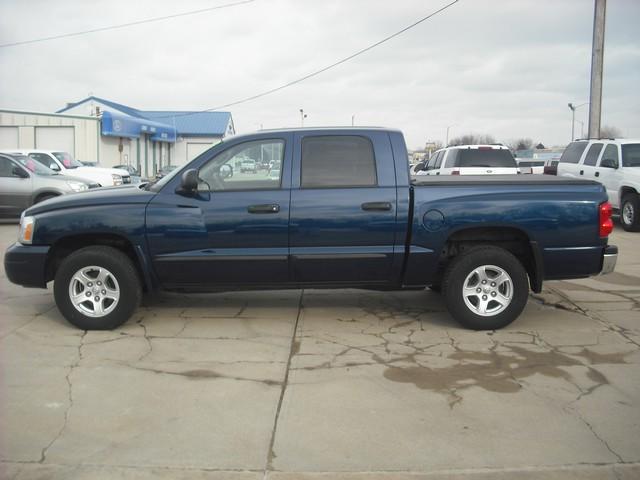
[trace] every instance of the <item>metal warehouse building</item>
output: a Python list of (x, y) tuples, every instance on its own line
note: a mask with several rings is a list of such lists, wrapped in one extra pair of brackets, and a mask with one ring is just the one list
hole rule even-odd
[(68, 151), (79, 160), (97, 162), (104, 166), (127, 164), (133, 165), (146, 177), (151, 177), (163, 166), (171, 164), (182, 165), (235, 131), (230, 112), (164, 111), (144, 111), (92, 96), (79, 102), (71, 104), (55, 113), (46, 113), (9, 110), (0, 110), (0, 149), (20, 148), (25, 149), (32, 148)]

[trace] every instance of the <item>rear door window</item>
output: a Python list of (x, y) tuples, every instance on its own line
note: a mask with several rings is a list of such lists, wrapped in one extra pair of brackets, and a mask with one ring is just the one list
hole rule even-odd
[(441, 168), (442, 163), (447, 152), (445, 151), (440, 151), (436, 160), (435, 167), (433, 168), (437, 169)]
[(606, 160), (610, 160), (617, 165), (619, 165), (619, 161), (618, 150), (617, 146), (614, 144), (608, 144), (604, 150), (601, 159), (599, 163), (600, 165)]
[(559, 161), (561, 163), (570, 163), (575, 164), (579, 163), (579, 161), (585, 149), (589, 142), (573, 142), (567, 146), (562, 155)]
[(595, 166), (597, 162), (598, 157), (602, 149), (603, 145), (601, 142), (592, 144), (587, 153), (584, 162), (584, 166)]
[(373, 144), (368, 138), (360, 136), (312, 136), (302, 139), (301, 174), (301, 188), (321, 188), (364, 187), (377, 185), (377, 176)]

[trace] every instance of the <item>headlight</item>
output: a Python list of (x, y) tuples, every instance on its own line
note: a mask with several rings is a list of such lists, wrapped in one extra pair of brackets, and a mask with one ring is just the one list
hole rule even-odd
[(19, 233), (18, 237), (18, 241), (23, 244), (31, 244), (35, 228), (35, 218), (31, 216), (25, 216), (21, 216)]
[(122, 185), (122, 176), (117, 174), (112, 174), (113, 184), (117, 186), (118, 185)]
[(87, 185), (79, 182), (77, 182), (67, 181), (67, 186), (75, 192), (78, 192), (83, 191), (88, 189)]

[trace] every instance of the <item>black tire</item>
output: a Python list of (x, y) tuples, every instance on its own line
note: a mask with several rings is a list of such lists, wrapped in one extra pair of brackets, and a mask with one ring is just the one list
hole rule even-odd
[[(83, 330), (110, 330), (119, 326), (128, 320), (140, 303), (142, 292), (139, 276), (130, 258), (121, 251), (111, 247), (103, 246), (92, 246), (77, 250), (64, 259), (56, 272), (54, 282), (54, 295), (57, 306), (64, 317), (73, 325)], [(70, 290), (73, 277), (79, 270), (92, 266), (100, 267), (107, 270), (117, 282), (116, 290), (119, 290), (119, 298), (115, 305), (111, 311), (102, 316), (95, 317), (82, 313), (72, 302), (70, 296)], [(111, 305), (101, 301), (101, 305), (107, 305), (107, 310)], [(104, 302), (111, 302), (105, 298)]]
[(47, 193), (49, 194), (43, 194), (37, 197), (34, 202), (34, 205), (42, 202), (49, 199), (59, 196), (59, 195), (51, 193)]
[[(526, 270), (517, 258), (509, 252), (501, 248), (490, 246), (475, 247), (456, 257), (449, 265), (445, 273), (442, 288), (446, 306), (453, 318), (466, 328), (477, 330), (494, 330), (502, 328), (515, 320), (523, 310), (528, 299), (529, 285)], [(511, 301), (501, 311), (497, 310), (495, 314), (490, 313), (486, 316), (480, 315), (465, 303), (463, 292), (464, 283), (474, 270), (483, 266), (495, 266), (507, 273), (511, 280)], [(488, 295), (493, 295), (493, 291), (484, 296), (492, 307), (498, 309), (499, 305)], [(479, 298), (475, 299), (470, 295), (470, 302), (480, 302)]]
[(640, 231), (640, 196), (632, 193), (631, 194), (627, 194), (623, 197), (620, 212), (620, 221), (625, 231), (635, 232)]

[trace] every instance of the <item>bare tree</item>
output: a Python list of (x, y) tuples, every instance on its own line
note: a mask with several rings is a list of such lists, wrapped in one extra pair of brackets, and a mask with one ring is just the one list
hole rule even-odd
[(466, 145), (483, 144), (492, 144), (496, 143), (495, 138), (491, 135), (485, 134), (477, 135), (479, 134), (468, 133), (454, 138), (449, 141), (449, 146)]
[(514, 151), (523, 150), (527, 150), (533, 148), (533, 141), (529, 138), (522, 137), (507, 141), (506, 144), (510, 150)]
[(614, 126), (602, 126), (600, 130), (600, 137), (603, 138), (623, 138), (622, 133), (620, 129)]

